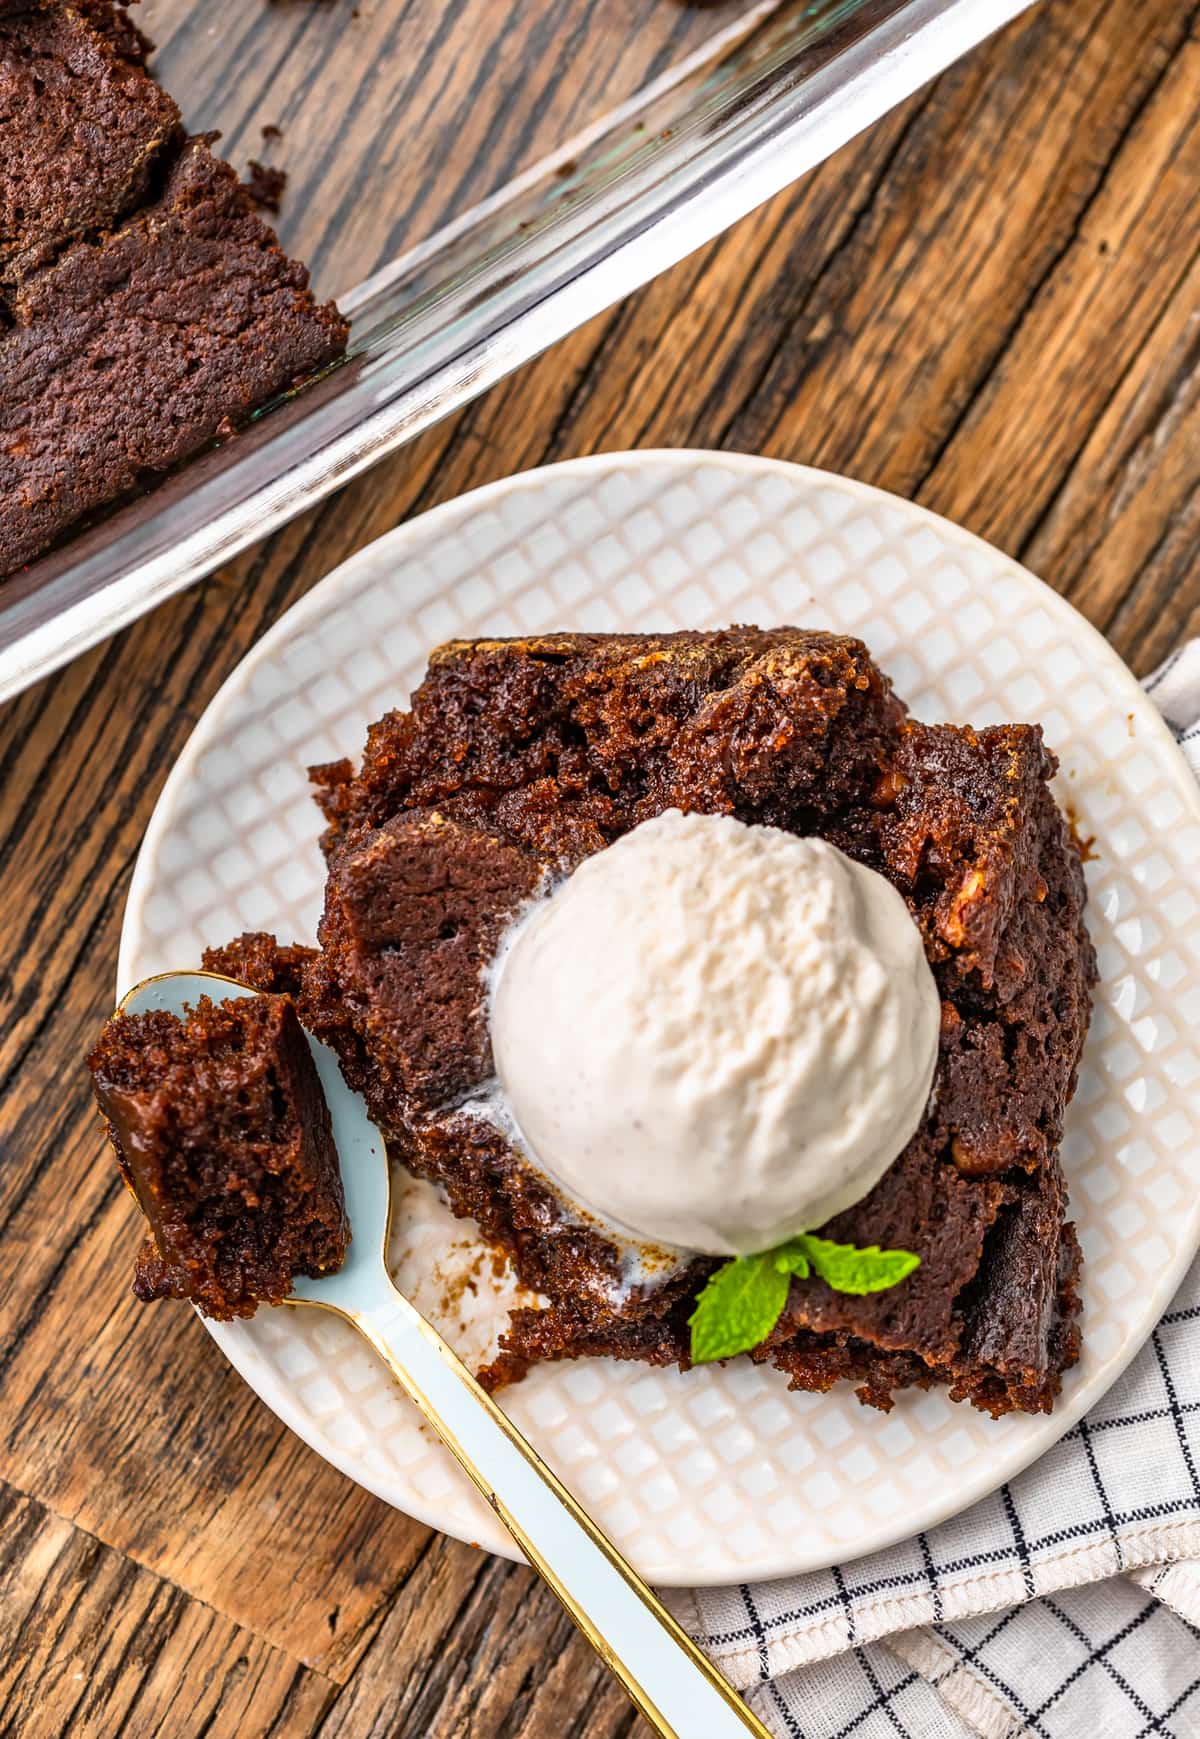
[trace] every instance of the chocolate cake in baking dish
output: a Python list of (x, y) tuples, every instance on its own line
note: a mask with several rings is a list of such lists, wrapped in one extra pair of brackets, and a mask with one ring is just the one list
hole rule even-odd
[(0, 21), (0, 576), (28, 563), (84, 517), (129, 495), (247, 420), (255, 410), (323, 368), (343, 352), (349, 328), (332, 303), (318, 304), (309, 292), (307, 270), (284, 255), (232, 171), (210, 151), (211, 138), (187, 138), (178, 109), (144, 68), (150, 45), (113, 0), (79, 0), (74, 4), (3, 10)]

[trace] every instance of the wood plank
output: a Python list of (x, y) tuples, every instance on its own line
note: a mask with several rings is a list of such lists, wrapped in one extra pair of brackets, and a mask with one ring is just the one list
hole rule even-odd
[(1068, 596), (1101, 626), (1138, 672), (1147, 673), (1185, 638), (1200, 633), (1200, 329), (1200, 269), (1194, 264), (1156, 328), (1154, 339), (1138, 355), (1083, 448), (1080, 459), (1024, 553), (1037, 570), (1055, 573)]
[(1100, 0), (1082, 0), (1073, 6), (1037, 5), (983, 55), (970, 56), (939, 80), (929, 101), (917, 108), (885, 178), (829, 267), (808, 280), (802, 241), (785, 225), (777, 250), (747, 287), (751, 301), (738, 312), (753, 332), (757, 310), (773, 337), (760, 358), (751, 353), (728, 385), (720, 444), (827, 465), (907, 493), (918, 487), (939, 448), (1007, 342), (1025, 304), (1070, 237), (1127, 125), (1187, 32), (1177, 0), (1152, 0), (1138, 8), (1138, 56), (1128, 55), (1129, 12)]
[[(340, 1695), (321, 1730), (321, 1739), (358, 1739), (366, 1732), (386, 1733), (396, 1739), (424, 1739), (428, 1736), (520, 1734), (521, 1739), (556, 1739), (565, 1734), (587, 1735), (587, 1739), (648, 1739), (649, 1732), (614, 1681), (602, 1669), (547, 1589), (527, 1572), (454, 1544), (429, 1554), (387, 1614), (348, 1688)], [(398, 1660), (409, 1664), (402, 1674), (393, 1669)]]
[(314, 1732), (333, 1699), (335, 1687), (296, 1662), (29, 1500), (0, 1487), (0, 1734), (9, 1739), (107, 1739), (117, 1732), (134, 1739), (169, 1731), (232, 1739), (251, 1734), (291, 1739)]
[[(535, 5), (497, 7), (492, 0), (459, 0), (451, 8), (418, 0), (326, 0), (326, 4), (246, 5), (239, 0), (142, 0), (140, 19), (159, 47), (154, 72), (179, 102), (191, 130), (220, 130), (223, 153), (242, 170), (251, 157), (283, 166), (289, 178), (277, 227), (286, 247), (310, 264), (322, 294), (340, 294), (608, 113), (746, 13), (745, 0), (709, 0), (699, 7), (652, 0), (541, 0)], [(280, 126), (281, 138), (263, 139), (262, 127)]]
[[(1168, 605), (1195, 566), (1200, 456), (1196, 435), (1197, 297), (1200, 280), (1200, 212), (1194, 194), (1200, 178), (1200, 42), (1193, 37), (1177, 54), (1107, 172), (1079, 230), (1044, 283), (1000, 362), (921, 491), (922, 500), (1020, 552), (1106, 629), (1123, 610), (1119, 647), (1132, 651), (1136, 627), (1160, 629), (1144, 655), (1160, 657), (1184, 626)], [(1047, 406), (1070, 407), (1070, 414), (1046, 415)]]
[[(974, 396), (986, 382), (1103, 184), (1108, 164), (1188, 36), (1188, 17), (1173, 0), (1158, 0), (1139, 11), (1140, 53), (1130, 58), (1123, 9), (1092, 0), (1087, 5), (1039, 5), (985, 53), (971, 57), (792, 191), (738, 225), (736, 247), (728, 236), (584, 330), (593, 347), (548, 441), (526, 406), (563, 393), (563, 371), (576, 363), (580, 333), (565, 360), (561, 346), (470, 409), (464, 418), (490, 450), (492, 461), (464, 442), (450, 454), (439, 483), (456, 491), (550, 458), (635, 445), (722, 445), (828, 466), (905, 493), (919, 492)], [(1171, 286), (1163, 281), (1145, 298), (1148, 325)]]

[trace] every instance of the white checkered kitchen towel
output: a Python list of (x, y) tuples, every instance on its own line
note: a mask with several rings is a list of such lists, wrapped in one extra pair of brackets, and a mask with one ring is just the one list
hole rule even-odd
[[(780, 1739), (1105, 1739), (1200, 1738), (1200, 1258), (1149, 1342), (1097, 1409), (1026, 1473), (961, 1516), (907, 1543), (830, 1571), (754, 1586), (695, 1592), (677, 1608), (688, 1627)], [(1147, 683), (1200, 779), (1200, 639), (1178, 650)]]

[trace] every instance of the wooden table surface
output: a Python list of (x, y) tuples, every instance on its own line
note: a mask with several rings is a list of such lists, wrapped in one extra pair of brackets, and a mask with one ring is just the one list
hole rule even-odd
[(111, 1001), (121, 913), (136, 852), (162, 781), (211, 695), (265, 628), (336, 563), (414, 512), (516, 469), (593, 451), (671, 445), (757, 451), (830, 468), (908, 495), (987, 536), (1064, 592), (1143, 673), (1200, 621), (1200, 7), (1183, 0), (1041, 0), (1032, 12), (756, 215), (276, 536), (0, 712), (0, 1082), (0, 1739), (68, 1735), (435, 1739), (614, 1739), (644, 1730), (531, 1574), (433, 1534), (361, 1492), (299, 1443), (244, 1386), (185, 1307), (136, 1305), (127, 1288), (138, 1229), (91, 1109), (82, 1058)]

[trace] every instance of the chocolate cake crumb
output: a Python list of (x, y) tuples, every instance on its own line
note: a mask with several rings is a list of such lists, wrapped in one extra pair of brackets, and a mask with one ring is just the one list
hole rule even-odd
[(260, 932), (248, 932), (222, 947), (204, 949), (202, 957), (203, 969), (261, 991), (299, 995), (305, 968), (316, 959), (316, 950), (298, 945), (281, 947), (273, 936)]
[(260, 208), (277, 214), (280, 210), (283, 193), (288, 179), (286, 171), (281, 168), (265, 165), (254, 159), (249, 159), (247, 166), (247, 174), (240, 183), (253, 203)]

